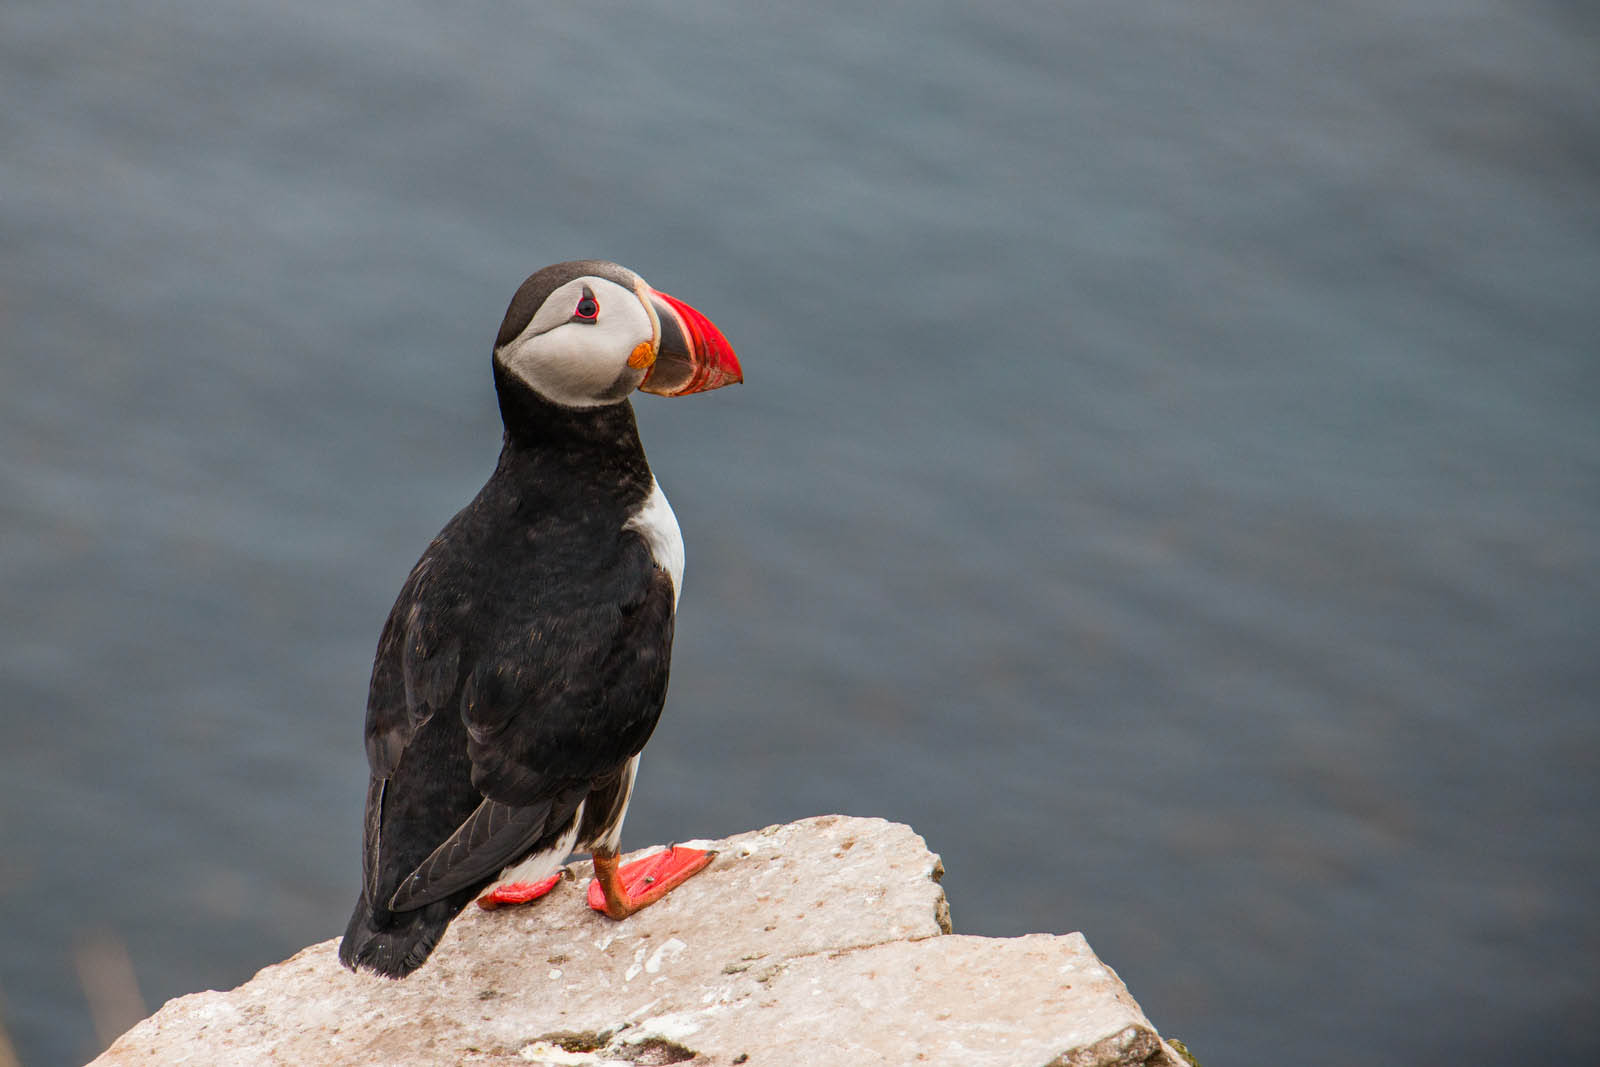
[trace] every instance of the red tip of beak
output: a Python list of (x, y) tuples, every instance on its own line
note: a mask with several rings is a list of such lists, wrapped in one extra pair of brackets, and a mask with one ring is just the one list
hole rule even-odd
[(640, 386), (642, 390), (668, 396), (679, 396), (743, 382), (742, 369), (731, 345), (715, 324), (689, 304), (658, 290), (650, 292), (662, 327), (662, 340), (656, 361)]

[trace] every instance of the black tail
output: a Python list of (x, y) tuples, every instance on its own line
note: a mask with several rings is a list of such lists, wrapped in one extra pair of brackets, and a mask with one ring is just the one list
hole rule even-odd
[(474, 888), (415, 910), (397, 913), (384, 910), (373, 911), (363, 895), (357, 902), (339, 948), (339, 957), (342, 964), (353, 971), (364, 969), (391, 978), (404, 978), (425, 962), (450, 923), (476, 892)]

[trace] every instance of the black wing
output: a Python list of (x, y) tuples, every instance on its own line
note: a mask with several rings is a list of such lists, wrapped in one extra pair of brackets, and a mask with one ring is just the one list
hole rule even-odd
[(449, 545), (449, 530), (439, 536), (413, 569), (401, 591), (380, 636), (370, 687), (365, 730), (366, 750), (373, 777), (389, 778), (418, 729), (427, 723), (436, 711), (452, 706), (459, 691), (462, 632), (450, 626), (447, 613), (429, 605), (435, 600), (433, 576)]
[[(441, 626), (442, 612), (429, 606), (443, 601), (437, 594), (439, 572), (448, 573), (453, 548), (451, 532), (462, 519), (459, 515), (429, 546), (404, 583), (380, 636), (370, 685), (365, 727), (365, 744), (371, 776), (365, 809), (363, 844), (363, 893), (371, 906), (384, 909), (394, 881), (427, 852), (408, 841), (405, 848), (385, 839), (386, 810), (393, 830), (394, 811), (388, 794), (402, 757), (438, 711), (455, 705), (459, 691), (463, 633)], [(412, 823), (413, 818), (402, 816), (401, 822)]]
[(506, 866), (535, 848), (543, 840), (560, 833), (588, 792), (588, 784), (574, 784), (548, 801), (528, 806), (515, 807), (487, 799), (399, 885), (388, 905), (392, 911), (414, 910), (493, 877)]

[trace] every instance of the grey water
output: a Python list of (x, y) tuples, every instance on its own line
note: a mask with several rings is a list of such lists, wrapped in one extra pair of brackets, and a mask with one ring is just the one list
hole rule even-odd
[(689, 554), (669, 708), (645, 758), (624, 844), (713, 836), (835, 810), (910, 822), (943, 857), (957, 931), (997, 936), (1082, 930), (1159, 1025), (1210, 1065), (1595, 1062), (1600, 1029), (1600, 17), (1586, 4), (1486, 0), (810, 5), (89, 2), (12, 0), (0, 12), (0, 1033), (27, 1067), (85, 1061), (104, 1045), (91, 1010), (95, 972), (125, 951), (144, 1010), (201, 988), (225, 988), (341, 928), (357, 888), (364, 691), (378, 629), (412, 561), (490, 472), (499, 445), (488, 352), (510, 292), (535, 267), (585, 255), (619, 260), (716, 319), (741, 353), (748, 384), (701, 397), (636, 401), (647, 450), (682, 524)]

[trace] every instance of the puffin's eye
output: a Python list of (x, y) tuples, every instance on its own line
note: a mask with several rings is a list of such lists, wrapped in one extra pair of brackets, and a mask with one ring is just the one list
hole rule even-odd
[(577, 305), (573, 315), (574, 320), (591, 323), (596, 322), (599, 311), (599, 305), (592, 292), (585, 286), (582, 296)]

